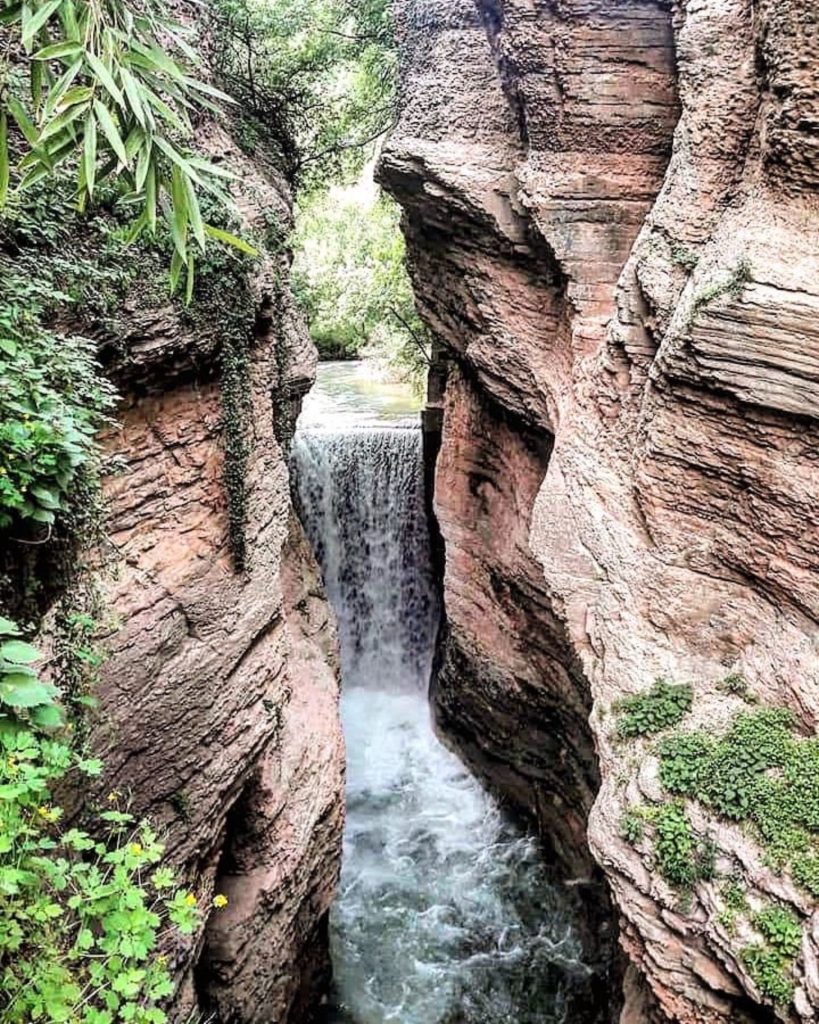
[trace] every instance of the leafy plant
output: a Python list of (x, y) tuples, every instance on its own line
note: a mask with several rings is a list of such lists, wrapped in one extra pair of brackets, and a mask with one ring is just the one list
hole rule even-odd
[(725, 676), (722, 680), (717, 683), (717, 688), (723, 692), (733, 696), (738, 696), (749, 703), (756, 703), (756, 697), (749, 689), (748, 683), (744, 676), (738, 672), (732, 672)]
[(52, 525), (58, 512), (66, 507), (67, 499), (79, 471), (97, 456), (95, 437), (114, 402), (114, 390), (98, 375), (93, 344), (82, 338), (41, 333), (30, 320), (13, 321), (14, 310), (0, 310), (0, 529), (8, 527), (17, 519)]
[(675, 803), (668, 803), (659, 808), (655, 818), (655, 830), (654, 849), (660, 874), (672, 885), (684, 889), (690, 889), (700, 877), (698, 866), (698, 847), (693, 831), (683, 808)]
[(793, 913), (781, 905), (771, 905), (757, 912), (753, 918), (753, 923), (764, 936), (768, 943), (783, 959), (794, 960), (800, 952), (802, 940), (802, 931), (800, 923)]
[(794, 985), (789, 972), (789, 965), (776, 951), (761, 944), (754, 944), (745, 947), (740, 954), (750, 976), (764, 997), (769, 998), (775, 1005), (786, 1006), (791, 1002), (794, 992)]
[(705, 776), (712, 747), (708, 738), (700, 732), (675, 734), (664, 739), (659, 743), (660, 765), (660, 779), (665, 788), (673, 794), (696, 797), (702, 790), (706, 781)]
[(720, 888), (720, 895), (725, 905), (719, 916), (720, 920), (729, 932), (733, 934), (738, 916), (748, 911), (748, 906), (744, 884), (744, 880), (741, 875), (734, 875), (725, 881)]
[(725, 277), (706, 286), (694, 296), (691, 311), (692, 318), (698, 312), (722, 296), (727, 295), (732, 298), (739, 298), (746, 284), (752, 279), (752, 268), (748, 259), (742, 258), (733, 269)]
[(175, 289), (185, 268), (189, 296), (192, 290), (196, 263), (190, 240), (204, 253), (207, 237), (248, 250), (247, 243), (203, 221), (197, 192), (207, 190), (224, 201), (223, 184), (230, 176), (224, 169), (188, 152), (183, 141), (191, 135), (191, 113), (229, 98), (190, 73), (197, 59), (181, 28), (160, 15), (158, 5), (150, 2), (132, 8), (118, 0), (79, 4), (72, 0), (31, 0), (23, 5), (6, 0), (1, 10), (12, 53), (21, 53), (23, 58), (0, 64), (0, 209), (8, 202), (10, 181), (17, 196), (70, 161), (76, 164), (78, 205), (82, 209), (101, 183), (115, 178), (124, 185), (124, 203), (140, 209), (129, 230), (130, 241), (146, 230), (154, 234), (158, 218), (164, 217), (174, 242), (170, 281)]
[(614, 706), (618, 712), (617, 733), (620, 738), (630, 738), (653, 734), (678, 723), (691, 708), (693, 697), (692, 687), (688, 684), (672, 684), (660, 677), (650, 689), (640, 694), (622, 699)]
[[(57, 689), (40, 682), (30, 665), (39, 660), (39, 651), (20, 640), (17, 625), (0, 619), (0, 665), (0, 810), (0, 1015), (5, 1024), (28, 1024), (35, 1021), (78, 1024), (113, 1024), (114, 1020), (143, 1024), (164, 1024), (168, 1017), (160, 1005), (174, 990), (166, 957), (159, 952), (172, 931), (190, 935), (201, 916), (195, 894), (178, 888), (173, 872), (160, 864), (163, 848), (150, 824), (139, 821), (119, 805), (119, 794), (111, 793), (108, 809), (92, 815), (89, 830), (63, 824), (63, 810), (54, 803), (54, 787), (78, 784), (83, 776), (98, 776), (103, 768), (98, 760), (80, 758), (52, 732), (63, 720), (56, 703)], [(39, 723), (34, 713), (43, 708), (54, 713)], [(21, 667), (26, 670), (22, 682), (8, 681)], [(228, 901), (220, 895), (212, 902), (217, 909)], [(20, 701), (15, 690), (29, 688)]]
[(21, 632), (17, 624), (0, 616), (0, 734), (9, 730), (12, 724), (21, 720), (29, 720), (34, 726), (51, 727), (61, 724), (62, 717), (54, 702), (58, 692), (54, 686), (39, 679), (36, 671), (32, 666), (41, 658), (38, 650), (20, 639)]
[(674, 735), (663, 740), (659, 747), (661, 780), (669, 792), (697, 799), (729, 819), (750, 822), (775, 866), (791, 865), (795, 881), (813, 893), (819, 891), (819, 737), (799, 737), (795, 732), (793, 715), (784, 708), (759, 708), (737, 714), (723, 737), (710, 737), (700, 732)]
[(635, 845), (643, 839), (645, 832), (645, 816), (641, 808), (636, 808), (632, 807), (627, 809), (623, 814), (620, 820), (620, 836), (632, 845)]

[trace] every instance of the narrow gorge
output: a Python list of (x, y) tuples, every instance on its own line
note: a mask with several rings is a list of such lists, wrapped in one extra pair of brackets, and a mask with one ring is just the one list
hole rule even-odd
[(0, 1024), (816, 1024), (819, 1014), (819, 10), (815, 0), (215, 0), (204, 4), (0, 0), (0, 433)]

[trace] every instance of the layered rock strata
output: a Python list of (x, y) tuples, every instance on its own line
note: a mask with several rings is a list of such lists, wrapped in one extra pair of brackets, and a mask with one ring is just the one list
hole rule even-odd
[[(116, 620), (107, 648), (93, 743), (106, 762), (105, 787), (127, 794), (136, 813), (146, 813), (163, 831), (170, 861), (180, 868), (204, 911), (202, 926), (189, 943), (170, 951), (181, 988), (171, 1019), (185, 1021), (191, 1011), (216, 1012), (224, 1023), (304, 1022), (327, 969), (326, 920), (337, 879), (343, 818), (343, 747), (338, 716), (338, 675), (334, 626), (320, 590), (317, 569), (292, 512), (286, 446), (300, 398), (313, 381), (315, 354), (289, 298), (285, 257), (262, 261), (254, 284), (256, 307), (244, 328), (252, 337), (244, 401), (247, 412), (244, 523), (247, 567), (238, 572), (231, 554), (224, 474), (225, 399), (220, 371), (220, 323), (192, 324), (170, 304), (146, 311), (144, 296), (136, 295), (118, 351), (126, 356), (115, 366), (126, 399), (105, 447), (125, 468), (109, 479), (105, 599)], [(272, 213), (284, 224), (290, 218), (288, 194), (281, 182), (245, 162), (224, 132), (210, 125), (201, 147), (241, 171), (237, 201), (249, 226)], [(226, 910), (210, 910), (216, 892), (229, 897)]]
[(452, 361), (436, 482), (436, 506), (446, 548), (446, 638), (437, 693), (443, 715), (504, 789), (535, 815), (573, 873), (590, 850), (605, 874), (621, 920), (621, 941), (637, 971), (628, 972), (624, 1019), (698, 1021), (780, 1018), (811, 1021), (819, 998), (816, 909), (804, 892), (766, 866), (761, 849), (738, 827), (711, 821), (721, 873), (741, 869), (751, 902), (775, 899), (789, 903), (804, 925), (792, 1005), (769, 1010), (739, 951), (749, 937), (730, 934), (720, 919), (719, 881), (699, 882), (688, 905), (659, 875), (648, 857), (619, 836), (624, 808), (657, 798), (656, 763), (650, 744), (615, 741), (613, 704), (661, 676), (695, 684), (691, 722), (717, 731), (744, 705), (716, 687), (728, 672), (741, 672), (761, 703), (790, 706), (805, 729), (814, 729), (818, 710), (819, 529), (817, 419), (819, 415), (819, 210), (816, 131), (819, 83), (814, 61), (819, 23), (811, 6), (785, 0), (620, 0), (402, 0), (397, 6), (402, 62), (402, 116), (381, 163), (381, 178), (401, 203), (420, 309)]

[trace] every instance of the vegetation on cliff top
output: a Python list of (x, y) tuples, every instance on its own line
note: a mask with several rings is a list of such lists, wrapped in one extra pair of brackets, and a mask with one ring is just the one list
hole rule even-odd
[(247, 152), (271, 150), (297, 192), (297, 229), (291, 241), (295, 255), (293, 280), (296, 297), (306, 315), (312, 338), (323, 358), (368, 357), (398, 375), (419, 381), (426, 367), (427, 333), (415, 310), (397, 207), (371, 180), (378, 146), (395, 117), (396, 52), (389, 6), (386, 0), (277, 0), (216, 0), (212, 7), (214, 44), (212, 62), (221, 85), (239, 100), (239, 142)]

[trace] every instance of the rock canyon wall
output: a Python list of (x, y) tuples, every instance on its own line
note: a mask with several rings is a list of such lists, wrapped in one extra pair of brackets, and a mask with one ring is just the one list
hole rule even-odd
[[(338, 716), (338, 675), (334, 627), (318, 581), (318, 572), (291, 507), (286, 451), (300, 399), (314, 379), (315, 353), (287, 291), (288, 260), (282, 254), (263, 260), (256, 273), (249, 307), (233, 309), (233, 323), (251, 339), (247, 369), (239, 378), (246, 428), (244, 524), (247, 566), (237, 571), (229, 544), (230, 520), (224, 483), (227, 405), (223, 355), (228, 309), (241, 296), (230, 294), (226, 307), (199, 321), (168, 300), (150, 301), (143, 280), (123, 312), (123, 329), (111, 358), (125, 401), (106, 445), (125, 467), (108, 480), (107, 564), (101, 579), (117, 625), (108, 638), (93, 744), (106, 760), (105, 788), (127, 794), (136, 813), (147, 813), (163, 832), (171, 862), (180, 868), (205, 911), (202, 929), (183, 947), (168, 951), (182, 987), (172, 1020), (188, 1020), (189, 1011), (217, 1012), (221, 1022), (302, 1022), (312, 1019), (310, 1005), (328, 969), (325, 925), (338, 874), (343, 813), (343, 747)], [(236, 198), (248, 230), (290, 220), (289, 195), (279, 179), (243, 157), (226, 132), (212, 124), (201, 129), (200, 148), (237, 171)], [(209, 911), (215, 893), (229, 897), (226, 910)]]
[[(471, 759), (536, 820), (571, 875), (593, 877), (588, 850), (605, 875), (619, 916), (621, 943), (630, 958), (623, 1019), (681, 1021), (814, 1020), (819, 998), (819, 915), (811, 898), (771, 864), (746, 828), (711, 818), (704, 824), (715, 843), (717, 878), (699, 881), (685, 898), (662, 878), (649, 852), (619, 834), (625, 809), (662, 800), (651, 741), (621, 742), (615, 734), (616, 701), (664, 678), (694, 685), (690, 723), (717, 733), (745, 704), (719, 686), (727, 674), (741, 674), (761, 705), (786, 705), (806, 732), (814, 731), (819, 705), (817, 630), (819, 615), (819, 134), (819, 19), (815, 4), (776, 0), (399, 0), (396, 7), (402, 63), (402, 115), (383, 156), (380, 177), (401, 203), (419, 306), (440, 347), (439, 372), (448, 371), (434, 501), (446, 550), (445, 590), (447, 625), (436, 686), (438, 711)], [(726, 925), (719, 878), (740, 873), (751, 907), (781, 900), (803, 923), (793, 1002), (771, 1009), (739, 949), (752, 939)]]

